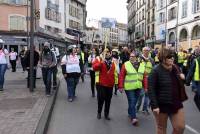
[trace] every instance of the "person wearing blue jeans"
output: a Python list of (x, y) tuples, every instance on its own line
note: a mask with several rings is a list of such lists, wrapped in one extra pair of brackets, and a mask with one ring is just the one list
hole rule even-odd
[(138, 90), (125, 90), (126, 96), (127, 96), (128, 104), (128, 114), (131, 119), (136, 119), (136, 106), (140, 93), (141, 89), (136, 89)]
[(43, 80), (45, 87), (46, 91), (45, 89), (46, 92), (46, 95), (50, 95), (51, 93), (51, 82), (52, 72), (52, 68), (42, 68), (42, 74)]
[(65, 78), (65, 79), (67, 83), (68, 99), (69, 98), (73, 98), (74, 100), (75, 96), (75, 93), (76, 87), (79, 81), (79, 77), (72, 77), (70, 78)]
[(142, 87), (143, 87), (142, 82), (144, 74), (145, 68), (144, 64), (142, 64), (136, 59), (138, 59), (135, 52), (132, 52), (130, 55), (130, 60), (124, 63), (122, 66), (119, 77), (119, 85), (118, 83), (119, 88), (118, 90), (122, 93), (124, 90), (127, 96), (128, 104), (128, 113), (131, 120), (132, 125), (137, 126), (138, 124), (138, 119), (136, 116), (136, 106), (138, 99), (139, 98)]
[(3, 91), (3, 87), (5, 78), (4, 78), (7, 67), (7, 64), (0, 64), (0, 91)]
[(68, 97), (68, 101), (72, 103), (76, 96), (75, 95), (75, 93), (76, 87), (79, 81), (79, 79), (81, 75), (82, 72), (83, 74), (83, 63), (81, 59), (80, 59), (76, 53), (76, 50), (74, 46), (73, 45), (69, 45), (67, 49), (67, 54), (63, 56), (62, 60), (61, 61), (62, 72), (66, 81), (67, 85)]
[(7, 67), (8, 62), (6, 61), (8, 61), (7, 58), (8, 54), (9, 54), (7, 50), (3, 48), (3, 42), (4, 44), (3, 40), (0, 39), (0, 91), (3, 91), (4, 80), (6, 80), (4, 78)]
[(139, 111), (142, 103), (143, 97), (144, 99), (144, 104), (143, 102), (142, 112), (147, 113), (145, 114), (149, 114), (148, 108), (149, 106), (149, 100), (148, 93), (145, 93), (144, 89), (142, 89), (140, 95), (138, 99), (137, 107), (137, 111)]

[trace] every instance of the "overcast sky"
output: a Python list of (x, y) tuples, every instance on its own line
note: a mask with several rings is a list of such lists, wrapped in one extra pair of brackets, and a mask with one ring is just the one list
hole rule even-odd
[(87, 11), (87, 22), (88, 24), (88, 20), (95, 19), (99, 20), (103, 17), (114, 18), (116, 18), (118, 22), (125, 23), (127, 24), (127, 11), (126, 7), (127, 3), (126, 4), (127, 0), (87, 0), (87, 7), (86, 5)]

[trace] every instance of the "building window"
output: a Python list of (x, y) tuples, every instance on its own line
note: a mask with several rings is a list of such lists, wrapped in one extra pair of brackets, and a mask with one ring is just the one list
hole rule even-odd
[(194, 27), (192, 31), (192, 38), (193, 40), (198, 39), (200, 39), (200, 25), (199, 27), (198, 25)]
[(164, 23), (165, 17), (165, 13), (163, 12), (162, 11), (159, 15), (159, 21), (160, 23)]
[(164, 6), (164, 0), (160, 0), (160, 8), (163, 8)]
[(148, 26), (147, 31), (147, 35), (149, 39), (150, 36), (150, 26)]
[(77, 22), (72, 20), (69, 20), (69, 26), (70, 28), (79, 30), (80, 28), (80, 23)]
[(60, 23), (61, 21), (61, 13), (56, 11), (56, 10), (50, 8), (46, 8), (45, 13), (45, 15), (46, 19), (54, 21)]
[(170, 0), (169, 4), (171, 4), (177, 0)]
[(151, 29), (152, 27), (151, 32), (151, 36), (154, 36), (155, 32), (154, 34), (154, 24), (152, 24), (152, 25)]
[(14, 15), (12, 16), (10, 16), (10, 30), (16, 30), (25, 31), (26, 29), (26, 21), (25, 17)]
[(174, 7), (170, 9), (169, 12), (169, 17), (168, 15), (169, 20), (172, 20), (176, 18), (176, 7)]
[(182, 4), (182, 18), (188, 17), (187, 16), (187, 1), (184, 1)]
[(27, 0), (0, 0), (0, 3), (12, 4), (21, 5), (27, 5)]
[(144, 13), (145, 15), (144, 9), (142, 9), (142, 19), (144, 19)]
[(144, 23), (142, 23), (142, 32), (144, 32)]
[(79, 14), (79, 9), (74, 7), (75, 6), (69, 5), (69, 14), (73, 17), (79, 18), (80, 17)]
[(192, 6), (192, 10), (194, 14), (195, 13), (199, 11), (200, 9), (200, 0), (193, 0)]

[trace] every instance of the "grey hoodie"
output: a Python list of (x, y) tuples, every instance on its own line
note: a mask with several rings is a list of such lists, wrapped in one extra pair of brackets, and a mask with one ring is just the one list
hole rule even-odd
[(54, 53), (50, 50), (50, 51), (46, 53), (42, 52), (40, 61), (42, 66), (43, 67), (47, 68), (54, 67), (56, 64), (56, 57)]

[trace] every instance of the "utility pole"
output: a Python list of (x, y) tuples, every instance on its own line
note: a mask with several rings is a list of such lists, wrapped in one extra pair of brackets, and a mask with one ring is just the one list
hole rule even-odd
[(27, 19), (26, 17), (27, 21), (27, 47), (29, 47), (29, 19), (30, 21), (29, 12), (29, 0), (27, 0)]
[(30, 83), (30, 92), (31, 92), (35, 91), (33, 89), (33, 85), (34, 87), (33, 82), (34, 78), (32, 77), (37, 77), (33, 75), (34, 71), (34, 67), (33, 69), (34, 65), (34, 0), (31, 0), (30, 7), (30, 14), (31, 12), (30, 17), (30, 76), (29, 81), (30, 79), (29, 83), (30, 81), (29, 85)]

